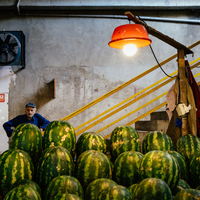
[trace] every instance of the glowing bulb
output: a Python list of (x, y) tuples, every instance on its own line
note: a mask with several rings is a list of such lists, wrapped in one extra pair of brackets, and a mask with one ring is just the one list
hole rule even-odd
[(128, 56), (132, 56), (137, 52), (137, 48), (136, 45), (132, 44), (128, 44), (124, 46), (123, 49), (124, 54)]

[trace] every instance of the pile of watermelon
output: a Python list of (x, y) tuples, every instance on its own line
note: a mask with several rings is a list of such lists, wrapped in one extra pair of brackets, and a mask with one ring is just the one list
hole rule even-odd
[(173, 200), (200, 199), (200, 139), (193, 135), (187, 135), (180, 137), (175, 146), (170, 137), (164, 133), (157, 131), (152, 131), (147, 134), (142, 142), (142, 149), (138, 133), (135, 129), (130, 126), (118, 126), (112, 132), (110, 139), (110, 156), (107, 155), (107, 145), (106, 141), (100, 134), (93, 132), (85, 132), (76, 140), (75, 130), (71, 124), (65, 121), (52, 121), (45, 130), (43, 139), (41, 133), (37, 127), (31, 124), (20, 124), (14, 131), (9, 144), (9, 149), (0, 155), (0, 199), (10, 200), (14, 199), (45, 200), (123, 200)]

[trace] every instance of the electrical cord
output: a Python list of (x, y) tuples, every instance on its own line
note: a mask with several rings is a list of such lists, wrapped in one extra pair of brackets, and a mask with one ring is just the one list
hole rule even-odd
[(152, 48), (151, 44), (149, 45), (153, 55), (156, 61), (160, 68), (166, 76), (170, 77), (171, 78), (178, 78), (178, 76), (171, 76), (166, 73), (163, 69), (158, 61), (156, 56)]
[[(152, 44), (149, 45), (152, 53), (158, 65), (165, 75), (171, 78), (178, 78), (178, 76), (171, 76), (166, 73), (163, 69), (158, 61), (156, 56), (151, 45)], [(137, 15), (134, 16), (136, 16), (147, 26), (146, 22), (143, 20)]]

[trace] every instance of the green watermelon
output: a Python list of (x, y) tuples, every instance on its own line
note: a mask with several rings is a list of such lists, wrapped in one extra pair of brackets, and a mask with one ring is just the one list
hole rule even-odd
[(75, 154), (76, 142), (76, 136), (75, 131), (72, 125), (66, 121), (53, 121), (49, 123), (44, 132), (44, 149), (54, 146), (61, 146), (66, 148), (71, 154), (74, 159)]
[(160, 179), (156, 178), (147, 178), (143, 180), (139, 183), (139, 184), (135, 190), (135, 192), (133, 195), (133, 200), (173, 200), (173, 196), (171, 191), (169, 187), (166, 183), (166, 182)]
[(104, 137), (97, 133), (93, 132), (84, 132), (79, 138), (76, 145), (76, 154), (77, 158), (78, 158), (80, 154), (87, 150), (94, 150), (99, 151), (106, 154), (107, 150), (107, 146), (106, 141), (104, 138)]
[(174, 196), (180, 191), (186, 189), (190, 189), (190, 188), (189, 184), (184, 180), (180, 179), (179, 180), (178, 184), (172, 191), (173, 196)]
[(195, 188), (200, 185), (200, 150), (199, 152), (192, 156), (191, 161), (189, 165), (189, 183), (192, 188)]
[(140, 163), (139, 170), (141, 180), (148, 178), (158, 178), (166, 182), (170, 188), (171, 189), (175, 188), (177, 185), (180, 178), (180, 168), (178, 163), (176, 159), (171, 155), (165, 151), (155, 150), (154, 150), (145, 154)]
[(84, 191), (86, 191), (87, 186), (93, 181), (96, 179), (101, 178), (106, 178), (111, 179), (112, 177), (112, 169), (111, 167), (112, 165), (109, 159), (106, 155), (101, 152), (100, 152), (93, 150), (87, 150), (80, 155), (76, 162), (75, 167), (75, 175), (78, 180), (79, 180), (83, 187)]
[(129, 190), (125, 187), (120, 185), (114, 185), (114, 186), (107, 188), (101, 191), (101, 192), (97, 198), (97, 200), (132, 200), (132, 195)]
[(73, 194), (79, 196), (82, 200), (84, 196), (83, 189), (79, 181), (74, 177), (70, 176), (63, 175), (61, 176), (55, 177), (49, 184), (46, 189), (44, 195), (44, 200), (54, 200), (56, 195), (58, 194), (67, 193)]
[(42, 194), (41, 190), (39, 186), (35, 181), (27, 179), (22, 179), (24, 180), (20, 180), (16, 182), (13, 186), (13, 188), (22, 186), (23, 185), (27, 185), (31, 187), (37, 191), (40, 196), (42, 195)]
[(139, 184), (140, 183), (136, 183), (132, 185), (128, 188), (132, 195), (136, 194), (135, 193), (135, 189), (136, 190)]
[(190, 160), (195, 153), (199, 151), (200, 151), (200, 138), (198, 138), (198, 137), (194, 135), (188, 134), (189, 135), (185, 135), (181, 137), (177, 140), (176, 146), (177, 152), (179, 152), (184, 158), (188, 166), (189, 166)]
[(63, 193), (61, 194), (59, 194), (55, 196), (54, 200), (83, 200), (78, 196), (73, 194)]
[(188, 168), (186, 162), (184, 158), (181, 154), (176, 151), (166, 151), (173, 156), (178, 162), (180, 167), (180, 178), (186, 181), (188, 181)]
[(158, 131), (151, 131), (153, 132), (149, 132), (144, 138), (142, 144), (142, 150), (143, 154), (145, 154), (150, 151), (153, 150), (174, 150), (174, 145), (170, 137), (166, 134), (162, 132)]
[(104, 178), (100, 178), (98, 179), (97, 179), (91, 182), (88, 186), (85, 193), (85, 199), (92, 200), (96, 200), (96, 199), (101, 191), (104, 189), (111, 187), (115, 185), (117, 185), (117, 183), (110, 179)]
[(130, 126), (118, 126), (112, 131), (110, 141), (110, 150), (112, 161), (114, 162), (117, 157), (122, 153), (128, 151), (136, 151), (140, 152), (141, 151), (140, 142), (139, 136), (135, 129)]
[(37, 191), (33, 188), (27, 185), (24, 185), (17, 187), (8, 192), (4, 199), (5, 200), (41, 200), (41, 198)]
[(66, 148), (59, 146), (55, 146), (45, 149), (38, 162), (36, 169), (36, 181), (40, 187), (43, 192), (52, 179), (58, 176), (65, 175), (74, 175), (74, 165), (72, 157), (68, 150)]
[(179, 191), (176, 195), (174, 199), (175, 200), (200, 200), (200, 191), (195, 189), (186, 189)]
[(34, 167), (31, 158), (28, 153), (22, 150), (18, 150), (10, 149), (6, 151), (0, 156), (0, 195), (4, 197), (12, 188), (15, 183), (20, 180), (27, 179), (33, 180), (32, 179), (34, 175)]
[(38, 160), (42, 152), (42, 135), (39, 129), (36, 125), (32, 124), (19, 124), (13, 132), (9, 145), (9, 149), (20, 149), (26, 151), (31, 157), (33, 161), (33, 163), (36, 163)]
[(112, 178), (117, 184), (122, 185), (128, 188), (130, 186), (135, 183), (136, 183), (140, 182), (139, 175), (139, 170), (138, 172), (140, 162), (143, 157), (143, 154), (139, 152), (128, 151), (120, 154), (115, 161), (112, 173)]

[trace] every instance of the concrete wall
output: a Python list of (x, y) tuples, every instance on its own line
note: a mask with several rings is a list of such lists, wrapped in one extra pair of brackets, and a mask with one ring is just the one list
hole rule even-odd
[[(114, 28), (129, 22), (126, 20), (114, 19), (51, 17), (41, 17), (21, 16), (15, 17), (1, 16), (0, 21), (0, 30), (22, 30), (26, 38), (26, 68), (18, 71), (13, 66), (11, 74), (15, 73), (15, 80), (14, 82), (11, 75), (8, 84), (8, 119), (11, 119), (17, 115), (24, 113), (24, 107), (27, 102), (35, 102), (38, 112), (51, 121), (61, 119), (99, 97), (157, 64), (148, 46), (138, 50), (137, 54), (133, 57), (126, 57), (121, 50), (113, 49), (107, 45), (111, 38)], [(155, 82), (166, 75), (158, 68), (157, 70), (132, 84), (81, 114), (68, 121), (75, 127), (97, 115)], [(193, 24), (157, 22), (149, 21), (148, 25), (180, 42), (186, 46), (188, 46), (200, 39), (199, 30), (199, 25)], [(95, 131), (106, 125), (110, 122), (140, 106), (153, 98), (169, 89), (174, 81), (165, 87), (160, 89), (153, 96), (151, 95), (144, 99), (125, 109), (121, 112), (106, 120), (89, 130)], [(176, 49), (150, 35), (150, 39), (152, 39), (152, 47), (157, 57), (160, 62), (177, 53)], [(112, 126), (107, 130), (100, 132), (103, 136), (107, 135), (118, 125), (122, 125), (136, 118), (144, 112), (149, 110), (165, 100), (165, 96), (151, 105), (144, 108), (144, 111), (139, 111), (122, 121)], [(163, 69), (169, 74), (177, 69), (176, 58), (173, 61), (163, 66)], [(194, 56), (188, 54), (187, 58), (190, 62), (200, 56), (200, 46), (193, 48)], [(56, 98), (54, 99), (52, 95), (53, 88), (50, 83), (54, 79), (56, 79)], [(184, 19), (190, 19), (186, 16), (177, 16), (177, 18), (184, 17)], [(198, 70), (193, 70), (195, 75)], [(164, 107), (159, 110), (166, 110)], [(0, 71), (5, 70), (5, 66)], [(1, 87), (0, 93), (2, 93)]]

